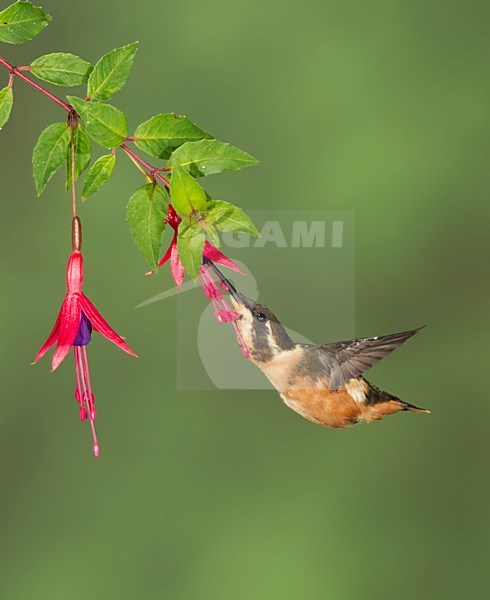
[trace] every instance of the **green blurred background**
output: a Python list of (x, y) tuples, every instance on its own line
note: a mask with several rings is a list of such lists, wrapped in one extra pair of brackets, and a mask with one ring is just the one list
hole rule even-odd
[[(251, 209), (355, 210), (356, 220), (356, 334), (381, 334), (424, 323), (431, 326), (369, 374), (372, 381), (407, 400), (432, 409), (432, 415), (398, 415), (376, 424), (336, 432), (316, 427), (284, 407), (274, 392), (176, 391), (176, 298), (134, 311), (138, 302), (171, 286), (167, 271), (151, 281), (140, 276), (146, 267), (129, 238), (123, 214), (129, 195), (141, 181), (122, 155), (112, 184), (81, 208), (85, 232), (86, 292), (141, 356), (135, 362), (98, 337), (90, 348), (93, 381), (98, 400), (102, 458), (92, 459), (88, 427), (77, 421), (72, 364), (49, 375), (49, 359), (34, 367), (28, 365), (50, 329), (63, 294), (70, 206), (59, 175), (36, 200), (29, 161), (36, 137), (46, 125), (65, 116), (18, 80), (13, 117), (1, 135), (1, 347), (2, 361), (0, 594), (3, 599), (162, 598), (189, 600), (389, 599), (482, 598), (489, 548), (488, 405), (484, 331), (487, 303), (485, 273), (488, 257), (489, 2), (367, 0), (119, 2), (46, 0), (43, 5), (55, 20), (37, 39), (23, 46), (1, 48), (6, 58), (21, 65), (44, 53), (66, 50), (93, 61), (109, 49), (139, 39), (141, 46), (127, 87), (113, 101), (127, 112), (131, 128), (157, 112), (176, 111), (189, 116), (202, 127), (258, 156), (261, 166), (236, 174), (225, 174), (207, 182), (211, 192)], [(262, 297), (292, 327), (318, 342), (331, 341), (328, 325), (336, 316), (322, 312), (333, 285), (305, 263), (301, 274), (278, 272), (265, 259), (254, 266)]]

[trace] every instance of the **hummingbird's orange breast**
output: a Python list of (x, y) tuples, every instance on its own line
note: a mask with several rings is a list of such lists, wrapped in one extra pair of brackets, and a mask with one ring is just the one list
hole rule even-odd
[(333, 392), (327, 389), (302, 389), (288, 388), (281, 393), (281, 397), (287, 406), (307, 419), (317, 424), (334, 428), (341, 428), (353, 425), (360, 421), (362, 416), (362, 405), (354, 400), (347, 391), (337, 391)]
[(409, 410), (406, 404), (372, 386), (363, 377), (354, 377), (348, 380), (337, 389), (332, 391), (329, 377), (317, 367), (317, 363), (309, 356), (305, 357), (304, 348), (297, 344), (293, 349), (281, 351), (268, 361), (257, 361), (251, 354), (251, 359), (264, 373), (274, 386), (287, 406), (305, 418), (319, 425), (334, 428), (343, 428), (361, 422), (369, 422), (381, 419), (385, 416), (403, 410)]
[(363, 378), (353, 378), (347, 382), (336, 391), (332, 391), (328, 385), (317, 383), (317, 389), (307, 386), (312, 382), (304, 381), (296, 381), (294, 385), (283, 390), (280, 395), (286, 405), (307, 419), (317, 424), (333, 428), (343, 428), (361, 422), (370, 422), (379, 420), (388, 415), (406, 409), (400, 401), (393, 399), (375, 403), (368, 402), (369, 385)]
[(282, 352), (272, 360), (265, 363), (256, 362), (261, 369), (277, 390), (287, 406), (302, 416), (315, 423), (322, 425), (336, 428), (345, 427), (356, 423), (361, 419), (362, 405), (365, 395), (364, 382), (356, 386), (354, 381), (347, 390), (345, 385), (335, 391), (331, 391), (328, 379), (324, 377), (317, 379), (310, 376), (301, 376), (295, 375), (298, 366), (305, 357), (302, 348), (298, 346), (291, 350)]

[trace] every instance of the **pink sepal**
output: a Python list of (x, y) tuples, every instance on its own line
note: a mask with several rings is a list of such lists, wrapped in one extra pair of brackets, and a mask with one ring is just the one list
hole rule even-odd
[(113, 330), (90, 300), (82, 293), (80, 296), (80, 304), (83, 311), (91, 323), (95, 331), (99, 332), (110, 341), (129, 354), (136, 357), (137, 355), (133, 352), (129, 346), (119, 334)]
[(79, 300), (80, 294), (74, 294), (68, 293), (65, 297), (62, 305), (57, 347), (53, 355), (52, 362), (52, 372), (57, 368), (68, 354), (77, 335), (80, 323), (81, 315), (81, 309)]
[(170, 264), (172, 275), (177, 286), (180, 290), (185, 276), (185, 271), (178, 253), (177, 247), (176, 243), (171, 246), (171, 251)]
[(172, 250), (175, 247), (176, 243), (176, 236), (175, 234), (171, 243), (167, 249), (164, 255), (159, 262), (158, 265), (159, 269), (161, 267), (170, 259)]
[(205, 241), (203, 253), (203, 256), (213, 261), (226, 267), (236, 271), (241, 274), (244, 274), (235, 262), (222, 253), (219, 249), (214, 246), (207, 241)]
[(57, 342), (59, 333), (59, 329), (61, 320), (61, 310), (60, 310), (53, 328), (47, 339), (39, 350), (34, 361), (30, 364), (36, 364), (53, 345)]

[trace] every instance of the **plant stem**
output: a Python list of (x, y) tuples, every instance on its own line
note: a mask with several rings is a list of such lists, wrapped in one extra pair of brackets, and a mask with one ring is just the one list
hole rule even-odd
[(76, 119), (72, 119), (69, 115), (69, 121), (71, 137), (70, 143), (71, 145), (71, 181), (72, 203), (72, 207), (73, 217), (76, 218), (77, 216), (77, 206), (76, 183), (76, 166), (75, 143), (74, 139), (75, 133), (75, 129), (77, 125)]
[[(11, 78), (15, 76), (22, 80), (65, 110), (70, 115), (78, 115), (71, 105), (59, 98), (31, 79), (22, 72), (23, 68), (14, 66), (0, 56), (0, 65), (6, 68), (9, 72)], [(161, 174), (159, 169), (151, 165), (125, 144), (124, 143), (119, 146), (133, 161), (145, 168), (152, 179), (159, 179), (168, 189), (170, 186), (169, 180)], [(73, 213), (76, 217), (76, 200), (75, 193), (73, 193)], [(128, 142), (132, 139), (128, 137)]]
[(44, 95), (57, 104), (69, 113), (74, 112), (74, 110), (72, 106), (54, 95), (46, 89), (32, 80), (21, 72), (18, 68), (12, 65), (7, 61), (0, 57), (0, 65), (4, 66), (11, 74), (21, 79), (36, 90)]
[(170, 182), (159, 171), (159, 170), (151, 165), (130, 148), (124, 143), (119, 146), (129, 157), (133, 159), (146, 169), (148, 170), (149, 175), (153, 178), (159, 179), (168, 189), (170, 186)]

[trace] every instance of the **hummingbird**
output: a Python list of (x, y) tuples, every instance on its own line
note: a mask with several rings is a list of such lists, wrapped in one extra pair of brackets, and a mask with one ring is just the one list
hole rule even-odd
[(248, 351), (248, 357), (266, 376), (287, 406), (313, 423), (332, 428), (342, 428), (362, 422), (371, 422), (400, 411), (427, 413), (431, 411), (408, 403), (368, 382), (363, 376), (364, 372), (418, 332), (422, 327), (394, 334), (365, 338), (354, 339), (322, 345), (295, 343), (272, 311), (263, 304), (251, 300), (238, 291), (212, 262), (208, 262), (229, 293), (232, 304), (237, 316), (235, 324), (240, 336)]

